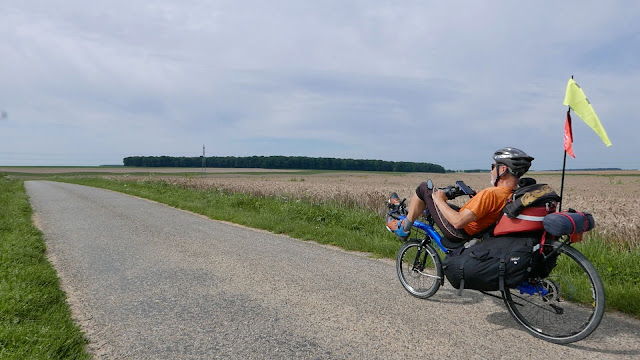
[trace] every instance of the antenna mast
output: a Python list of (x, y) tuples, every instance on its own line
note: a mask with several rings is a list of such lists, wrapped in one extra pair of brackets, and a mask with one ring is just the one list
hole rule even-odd
[(205, 146), (203, 143), (203, 152), (201, 158), (202, 156), (202, 169), (203, 175), (206, 175), (206, 157), (205, 150)]

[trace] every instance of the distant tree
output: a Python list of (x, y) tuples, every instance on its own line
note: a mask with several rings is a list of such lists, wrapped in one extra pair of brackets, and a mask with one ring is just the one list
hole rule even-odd
[[(418, 172), (445, 173), (445, 169), (439, 165), (430, 163), (398, 162), (378, 160), (352, 159), (328, 158), (320, 158), (296, 156), (261, 156), (239, 157), (227, 156), (229, 157), (205, 157), (206, 166), (213, 168), (255, 168), (278, 169), (303, 169), (336, 170), (377, 171), (402, 172)], [(202, 167), (202, 157), (143, 156), (130, 156), (124, 158), (122, 163), (126, 166), (139, 167)]]

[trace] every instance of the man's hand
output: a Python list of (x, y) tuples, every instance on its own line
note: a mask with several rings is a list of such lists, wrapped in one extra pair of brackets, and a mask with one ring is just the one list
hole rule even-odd
[(441, 190), (437, 189), (435, 189), (433, 193), (431, 195), (434, 200), (434, 201), (439, 200), (441, 200), (445, 202), (447, 201), (447, 198), (445, 192)]
[(476, 215), (471, 211), (467, 209), (464, 209), (458, 212), (449, 207), (447, 203), (447, 198), (445, 193), (441, 190), (435, 190), (431, 195), (435, 205), (451, 225), (458, 229), (464, 228), (469, 223), (477, 220)]

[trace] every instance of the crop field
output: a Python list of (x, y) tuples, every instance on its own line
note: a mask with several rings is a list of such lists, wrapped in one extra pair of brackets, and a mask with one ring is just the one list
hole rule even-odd
[[(218, 175), (210, 174), (205, 177), (188, 177), (154, 176), (154, 179), (163, 179), (170, 183), (200, 189), (214, 189), (232, 192), (240, 192), (258, 196), (276, 196), (299, 199), (304, 199), (319, 203), (330, 202), (346, 206), (362, 207), (382, 213), (385, 209), (385, 202), (391, 192), (397, 192), (401, 198), (411, 198), (418, 184), (431, 178), (437, 186), (443, 187), (454, 184), (456, 180), (462, 180), (477, 191), (489, 186), (489, 177), (488, 173), (410, 174), (390, 174), (355, 172), (323, 172), (314, 174), (301, 173), (258, 175)], [(566, 176), (565, 181), (563, 209), (573, 208), (577, 210), (592, 213), (596, 221), (596, 230), (609, 239), (625, 246), (640, 247), (640, 171), (609, 173), (571, 173)], [(559, 173), (535, 173), (528, 175), (536, 179), (538, 183), (547, 183), (559, 193), (560, 189), (561, 177)], [(455, 200), (459, 205), (465, 202), (464, 197)]]
[[(207, 169), (207, 174), (201, 174), (201, 169), (188, 168), (128, 168), (124, 167), (76, 168), (21, 167), (17, 168), (0, 168), (0, 172), (46, 175), (81, 173), (85, 175), (92, 173), (114, 179), (163, 180), (169, 183), (197, 189), (216, 189), (221, 191), (238, 192), (259, 196), (284, 197), (290, 199), (303, 199), (318, 203), (332, 202), (339, 205), (361, 207), (381, 213), (385, 211), (385, 202), (391, 192), (397, 192), (401, 198), (411, 198), (418, 184), (430, 178), (440, 187), (454, 184), (456, 180), (462, 180), (477, 191), (489, 186), (489, 173), (454, 173), (442, 174), (308, 171), (257, 169)], [(577, 210), (592, 213), (596, 221), (596, 231), (608, 239), (624, 246), (640, 247), (640, 171), (616, 171), (612, 172), (568, 172), (565, 181), (563, 209), (573, 208)], [(559, 193), (561, 180), (560, 172), (534, 172), (526, 175), (536, 179), (538, 183), (547, 183)], [(466, 199), (460, 198), (455, 201), (460, 206)]]

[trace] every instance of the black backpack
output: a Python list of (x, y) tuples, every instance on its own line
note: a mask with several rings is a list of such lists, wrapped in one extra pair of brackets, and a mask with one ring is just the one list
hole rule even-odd
[(514, 234), (513, 236), (505, 236), (495, 237), (487, 236), (481, 241), (468, 248), (462, 247), (453, 250), (446, 255), (443, 266), (444, 273), (453, 287), (459, 289), (459, 295), (464, 288), (485, 291), (495, 291), (507, 288), (515, 288), (529, 277), (534, 261), (534, 246), (540, 242), (540, 238), (529, 235)]
[(504, 207), (503, 212), (505, 214), (510, 218), (516, 218), (526, 207), (552, 207), (555, 209), (555, 204), (561, 200), (560, 196), (547, 184), (540, 184), (534, 183), (527, 185), (518, 187), (514, 192), (511, 198)]

